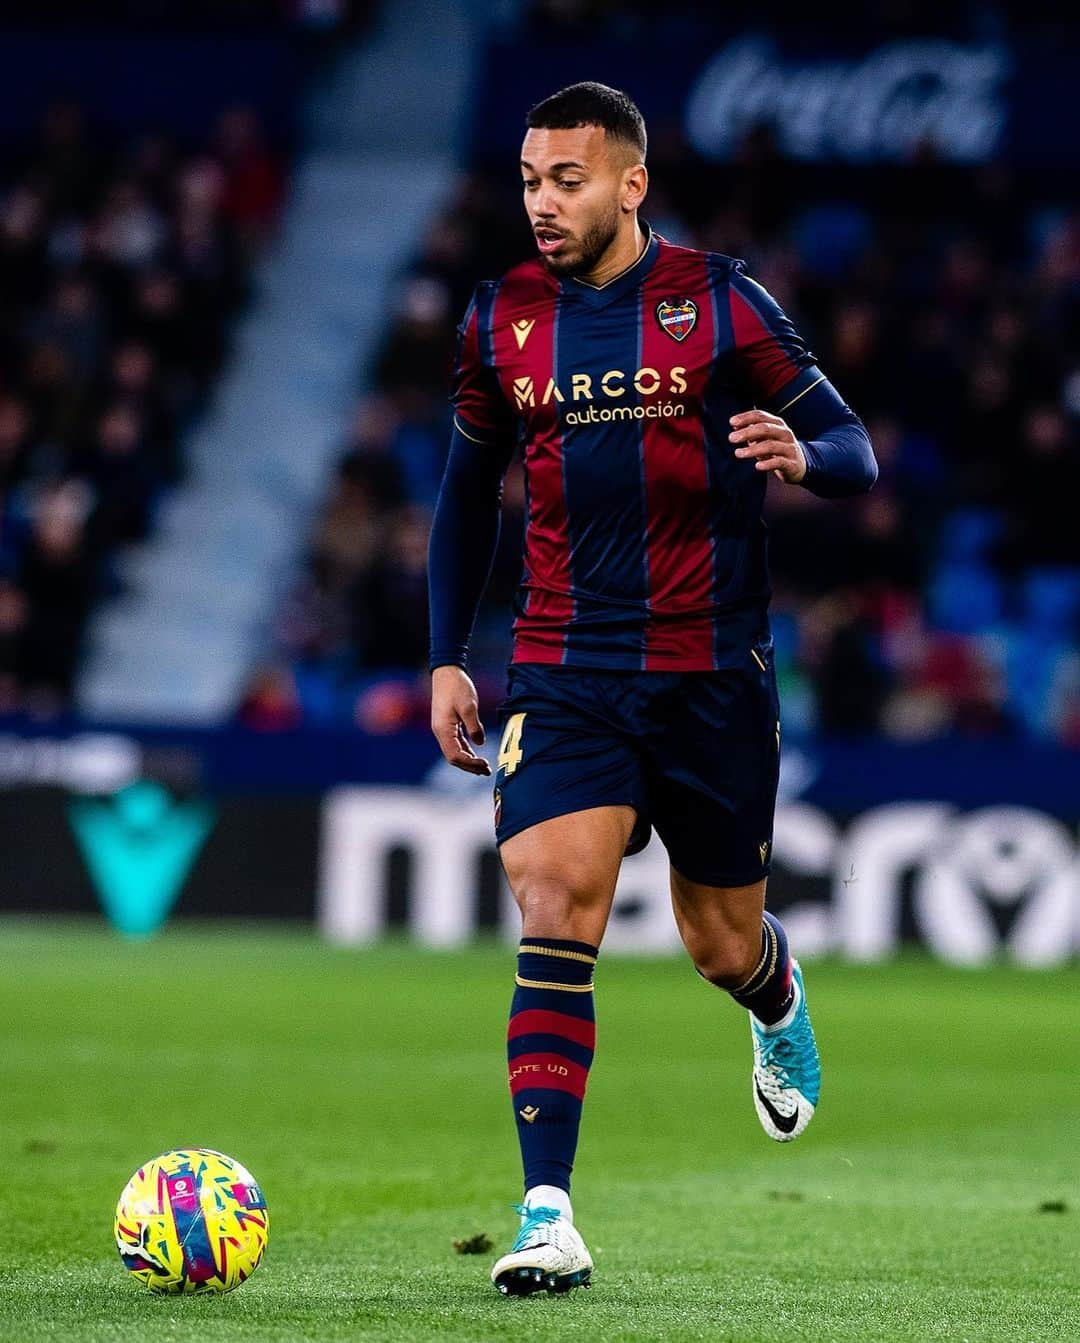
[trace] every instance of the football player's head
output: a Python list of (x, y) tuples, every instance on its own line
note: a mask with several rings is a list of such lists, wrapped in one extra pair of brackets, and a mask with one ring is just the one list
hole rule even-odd
[(565, 87), (529, 110), (521, 157), (525, 208), (540, 251), (548, 268), (559, 276), (590, 274), (624, 228), (632, 229), (647, 188), (645, 123), (638, 108), (625, 93), (593, 81)]

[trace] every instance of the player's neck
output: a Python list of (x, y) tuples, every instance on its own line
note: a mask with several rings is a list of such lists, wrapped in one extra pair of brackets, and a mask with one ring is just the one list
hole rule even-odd
[(587, 284), (597, 287), (601, 287), (632, 266), (641, 256), (647, 244), (645, 233), (635, 215), (632, 227), (620, 233), (592, 271), (577, 278)]

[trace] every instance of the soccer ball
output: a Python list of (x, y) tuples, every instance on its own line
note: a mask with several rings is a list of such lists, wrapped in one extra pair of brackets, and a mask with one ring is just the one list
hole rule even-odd
[(231, 1291), (250, 1277), (262, 1259), (268, 1240), (269, 1220), (266, 1202), (253, 1177), (242, 1165), (217, 1151), (201, 1148), (171, 1150), (140, 1166), (124, 1188), (117, 1205), (114, 1227), (115, 1241), (125, 1267), (152, 1292), (170, 1294)]

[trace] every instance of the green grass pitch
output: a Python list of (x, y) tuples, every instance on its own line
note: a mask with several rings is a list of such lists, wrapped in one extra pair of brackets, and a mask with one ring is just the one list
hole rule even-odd
[[(1076, 1072), (1080, 1051), (1075, 972), (954, 971), (913, 956), (879, 969), (820, 963), (807, 966), (808, 994), (824, 1060), (823, 1104), (808, 1133), (790, 1148), (771, 1144), (759, 1129), (749, 1096), (750, 1039), (743, 1015), (681, 961), (602, 958), (597, 977), (598, 1049), (587, 1100), (575, 1192), (576, 1216), (596, 1259), (595, 1287), (563, 1298), (500, 1299), (486, 1278), (492, 1258), (456, 1255), (453, 1240), (486, 1231), (501, 1252), (512, 1234), (519, 1172), (501, 1059), (513, 957), (501, 947), (438, 955), (396, 945), (356, 952), (328, 948), (304, 929), (174, 927), (147, 944), (124, 943), (95, 924), (0, 922), (0, 1338), (24, 1341), (253, 1340), (709, 1340), (716, 1343), (1041, 1340), (1079, 1338)], [(124, 1273), (111, 1241), (114, 1200), (135, 1166), (161, 1150), (187, 1144), (217, 1146), (250, 1166), (265, 1190), (272, 1218), (268, 1259), (250, 1283), (225, 1298), (152, 1298)]]

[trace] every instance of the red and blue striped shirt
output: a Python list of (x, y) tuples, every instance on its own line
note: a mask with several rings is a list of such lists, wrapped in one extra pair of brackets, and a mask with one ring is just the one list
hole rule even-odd
[[(499, 477), (518, 443), (523, 451), (528, 500), (523, 573), (515, 609), (513, 661), (611, 669), (701, 671), (740, 665), (752, 644), (767, 637), (768, 578), (762, 509), (767, 475), (733, 454), (729, 418), (756, 405), (784, 416), (808, 452), (807, 486), (824, 494), (854, 493), (873, 482), (873, 459), (863, 426), (832, 389), (783, 311), (733, 258), (672, 245), (647, 229), (648, 241), (638, 261), (604, 286), (554, 277), (538, 257), (477, 288), (460, 328), (453, 392), (456, 440)], [(461, 579), (469, 593), (442, 596), (456, 562), (453, 546), (470, 534), (446, 517), (446, 510), (479, 507), (467, 491), (454, 488), (453, 450), (432, 537), (432, 664), (465, 663), (468, 639), (491, 551)], [(838, 428), (863, 441), (837, 444), (810, 439)]]

